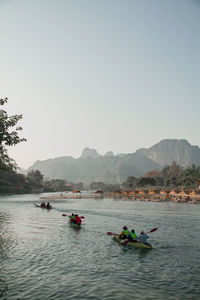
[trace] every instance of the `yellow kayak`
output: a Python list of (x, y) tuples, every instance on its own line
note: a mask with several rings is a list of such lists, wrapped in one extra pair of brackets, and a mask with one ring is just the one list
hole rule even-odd
[[(153, 248), (149, 243), (149, 245), (137, 242), (128, 242), (126, 245), (133, 247), (147, 249), (151, 249)], [(120, 239), (118, 235), (113, 235), (113, 239), (121, 244), (122, 240)]]
[(69, 219), (69, 222), (67, 223), (71, 224), (69, 225), (75, 228), (81, 228), (81, 225), (79, 225), (75, 223), (71, 223)]

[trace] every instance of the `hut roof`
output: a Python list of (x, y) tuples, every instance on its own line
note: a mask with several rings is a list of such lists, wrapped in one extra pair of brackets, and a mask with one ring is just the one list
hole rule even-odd
[(99, 190), (98, 190), (93, 193), (97, 194), (103, 194), (103, 191)]
[(73, 193), (81, 193), (81, 191), (79, 190), (73, 190)]

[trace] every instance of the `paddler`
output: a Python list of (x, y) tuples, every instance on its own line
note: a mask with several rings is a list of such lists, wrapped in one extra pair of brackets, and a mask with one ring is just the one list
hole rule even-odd
[(73, 212), (72, 215), (68, 218), (70, 218), (70, 222), (73, 223), (75, 223), (75, 216)]
[(50, 203), (48, 201), (47, 205), (47, 209), (50, 209), (51, 207)]
[(82, 220), (81, 219), (78, 215), (77, 213), (75, 216), (75, 223), (79, 225), (81, 225)]
[(128, 229), (126, 225), (125, 227), (124, 225), (123, 230), (119, 235), (119, 238), (122, 239), (127, 239), (130, 234), (129, 230)]
[(128, 237), (128, 241), (133, 242), (137, 242), (137, 236), (134, 229), (132, 229), (130, 235)]
[(148, 235), (143, 232), (145, 231), (141, 231), (140, 235), (137, 239), (139, 242), (144, 244), (149, 245), (149, 243), (147, 243), (147, 239), (150, 237)]

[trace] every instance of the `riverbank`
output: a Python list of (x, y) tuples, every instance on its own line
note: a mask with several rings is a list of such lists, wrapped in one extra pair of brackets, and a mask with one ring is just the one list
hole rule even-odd
[(110, 193), (102, 194), (88, 193), (80, 194), (82, 193), (76, 194), (70, 193), (65, 195), (65, 194), (60, 193), (58, 194), (54, 194), (43, 196), (40, 197), (41, 200), (45, 200), (49, 201), (52, 200), (73, 199), (95, 199), (112, 198), (116, 200), (130, 200), (139, 201), (162, 202), (166, 202), (185, 203), (196, 204), (200, 204), (200, 196), (198, 195), (183, 196), (176, 194), (167, 196), (163, 195), (157, 194), (156, 193), (152, 195), (148, 194), (149, 195), (129, 195)]

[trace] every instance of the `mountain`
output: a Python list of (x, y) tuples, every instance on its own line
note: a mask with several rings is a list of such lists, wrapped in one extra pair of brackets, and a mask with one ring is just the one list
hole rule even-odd
[(186, 167), (193, 164), (196, 165), (200, 165), (200, 148), (197, 146), (192, 146), (187, 140), (183, 139), (178, 140), (176, 139), (165, 139), (154, 145), (148, 149), (143, 148), (136, 151), (145, 155), (150, 159), (158, 163), (162, 167), (163, 167), (170, 164), (175, 160), (177, 164), (181, 166)]
[(165, 166), (171, 164), (174, 160), (178, 164), (185, 167), (192, 164), (196, 165), (200, 165), (200, 148), (197, 146), (192, 146), (187, 140), (165, 139), (147, 149), (143, 148), (139, 149), (134, 153), (114, 155), (112, 151), (107, 152), (102, 157), (95, 149), (85, 148), (81, 154), (80, 158), (76, 159), (70, 156), (59, 157), (42, 161), (36, 161), (26, 172), (26, 173), (32, 169), (36, 170), (40, 170), (45, 177), (51, 179), (61, 179), (74, 182), (75, 183), (82, 182), (86, 185), (94, 181), (101, 181), (108, 184), (113, 183), (120, 183), (126, 180), (127, 176), (132, 176), (139, 177), (152, 170), (160, 170)]
[(86, 147), (83, 151), (81, 157), (82, 158), (90, 157), (92, 158), (96, 158), (100, 157), (100, 153), (99, 155), (98, 153), (95, 149), (91, 149), (88, 147)]

